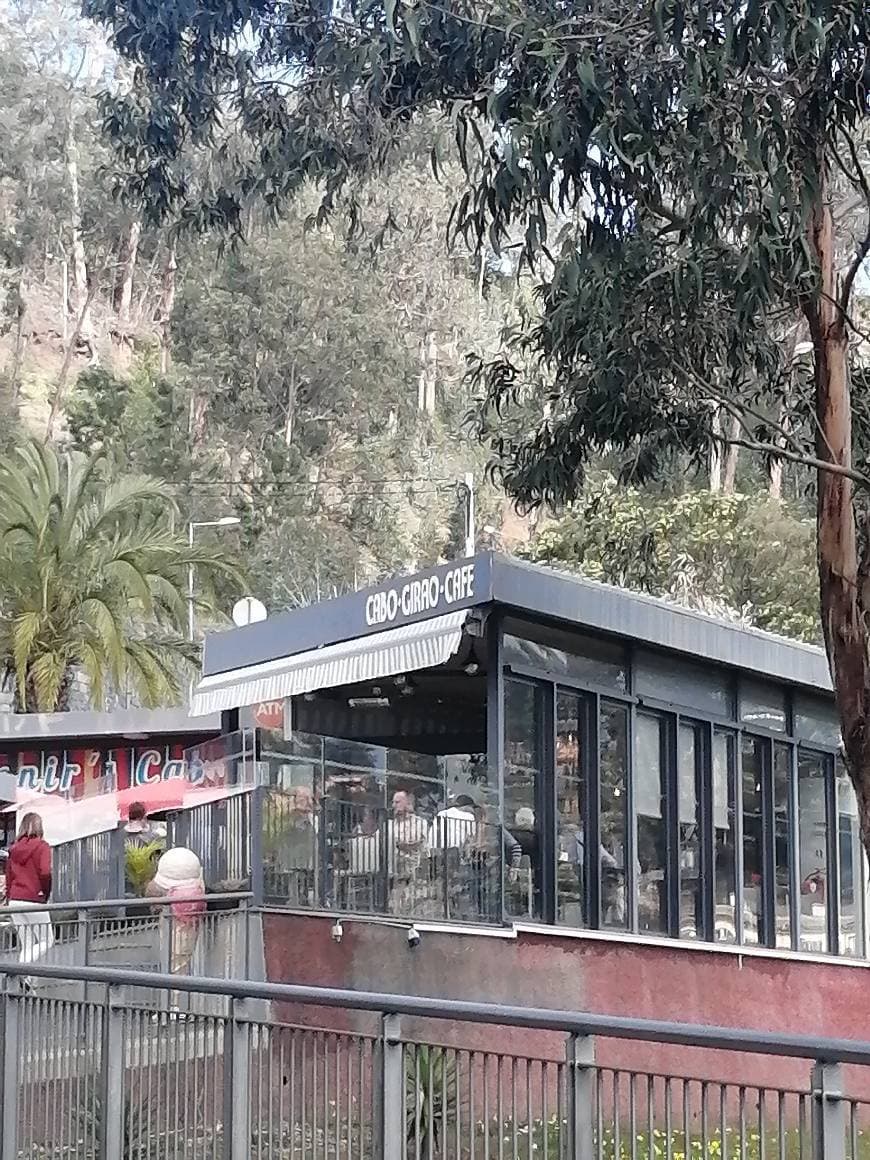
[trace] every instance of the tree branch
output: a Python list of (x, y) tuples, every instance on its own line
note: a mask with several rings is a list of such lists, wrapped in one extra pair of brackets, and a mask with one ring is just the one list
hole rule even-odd
[(863, 168), (854, 139), (848, 131), (841, 128), (840, 135), (846, 143), (855, 172), (852, 174), (843, 166), (851, 181), (859, 187), (864, 197), (868, 214), (868, 221), (863, 239), (859, 244), (855, 255), (843, 279), (839, 300), (837, 304), (845, 316), (848, 309), (854, 282), (861, 267), (870, 252), (870, 183)]
[(731, 444), (779, 458), (818, 470), (845, 477), (865, 487), (870, 489), (870, 477), (851, 468), (806, 454), (801, 454), (776, 445), (745, 439), (735, 439), (722, 435), (719, 440), (724, 444)]
[[(848, 478), (870, 490), (870, 477), (851, 467), (821, 459), (805, 450), (792, 434), (780, 423), (763, 415), (744, 403), (736, 403), (689, 368), (681, 368), (734, 418), (749, 438), (741, 439), (722, 434), (714, 438), (725, 446), (733, 445), (815, 469)], [(786, 446), (756, 440), (746, 421), (746, 415), (750, 415), (779, 433), (786, 441)]]

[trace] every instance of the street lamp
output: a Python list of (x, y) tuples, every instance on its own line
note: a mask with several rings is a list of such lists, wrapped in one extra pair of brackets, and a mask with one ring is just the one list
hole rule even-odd
[[(191, 521), (188, 526), (189, 535), (188, 539), (190, 550), (194, 548), (195, 532), (199, 529), (238, 526), (241, 522), (240, 517), (226, 516), (216, 520), (206, 521)], [(190, 642), (195, 641), (195, 574), (194, 565), (191, 560), (188, 569), (188, 637)]]

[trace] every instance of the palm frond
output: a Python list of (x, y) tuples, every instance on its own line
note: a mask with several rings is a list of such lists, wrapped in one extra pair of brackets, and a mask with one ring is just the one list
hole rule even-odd
[(119, 467), (103, 457), (64, 454), (31, 440), (0, 462), (0, 659), (4, 672), (15, 671), (20, 701), (35, 700), (38, 709), (60, 708), (72, 675), (77, 668), (87, 676), (94, 704), (100, 704), (107, 683), (131, 687), (145, 704), (156, 705), (177, 701), (186, 678), (198, 660), (198, 649), (185, 639), (188, 567), (196, 568), (197, 607), (211, 610), (215, 579), (222, 576), (240, 582), (243, 570), (224, 547), (189, 546), (186, 536), (174, 531), (169, 517), (175, 505), (166, 499), (164, 482), (140, 475), (124, 475)]
[(68, 657), (60, 650), (45, 650), (38, 653), (28, 667), (26, 683), (32, 685), (35, 701), (35, 708), (41, 712), (48, 712), (56, 709), (61, 700), (61, 694), (65, 681), (69, 675)]

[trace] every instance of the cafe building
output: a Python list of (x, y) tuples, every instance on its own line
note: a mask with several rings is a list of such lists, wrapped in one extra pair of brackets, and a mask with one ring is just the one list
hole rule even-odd
[[(270, 978), (674, 1019), (851, 1036), (870, 1034), (861, 996), (868, 981), (867, 876), (853, 791), (843, 766), (827, 661), (822, 650), (654, 599), (494, 554), (484, 554), (207, 638), (191, 715), (222, 713), (224, 731), (238, 730), (263, 703), (283, 705), (283, 723), (261, 741), (261, 768), (270, 802), (254, 853), (264, 869), (261, 890), (268, 907), (266, 953)], [(421, 937), (415, 948), (406, 936), (411, 924)]]

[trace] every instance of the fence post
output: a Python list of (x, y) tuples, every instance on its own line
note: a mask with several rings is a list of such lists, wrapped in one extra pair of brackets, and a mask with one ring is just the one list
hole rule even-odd
[(375, 1077), (376, 1106), (375, 1143), (373, 1154), (374, 1160), (402, 1160), (404, 1152), (403, 1144), (404, 1130), (404, 1047), (401, 1037), (401, 1021), (399, 1016), (385, 1013), (382, 1017), (380, 1042), (378, 1046), (379, 1064)]
[(112, 869), (114, 880), (110, 887), (111, 891), (109, 897), (122, 898), (126, 896), (126, 842), (123, 828), (119, 828), (110, 835), (110, 865)]
[(812, 1160), (846, 1160), (846, 1111), (848, 1104), (844, 1097), (842, 1065), (816, 1062), (812, 1072)]
[(250, 812), (250, 861), (251, 887), (254, 907), (261, 907), (264, 903), (264, 852), (263, 835), (265, 811), (264, 798), (266, 787), (256, 786), (251, 793)]
[(250, 1160), (251, 1152), (251, 1025), (248, 1019), (248, 1001), (232, 998), (230, 1002), (229, 1016), (224, 1025), (223, 1063), (224, 1071), (224, 1154), (227, 1160)]
[(597, 1075), (594, 1058), (594, 1043), (591, 1036), (569, 1035), (567, 1046), (568, 1147), (567, 1152), (568, 1160), (592, 1160), (595, 1150), (596, 1093)]
[(19, 1037), (20, 1027), (20, 1006), (23, 1001), (21, 983), (19, 977), (6, 975), (2, 996), (2, 1084), (2, 1145), (0, 1149), (1, 1160), (18, 1160), (19, 1066), (21, 1046)]
[(100, 1112), (97, 1122), (99, 1155), (102, 1160), (125, 1160), (127, 1153), (125, 1146), (125, 1098), (126, 1082), (124, 1048), (124, 1011), (117, 1009), (113, 987), (109, 985), (106, 989), (106, 999), (102, 1011), (99, 1106)]
[[(73, 967), (85, 967), (89, 965), (90, 919), (90, 910), (77, 908), (75, 922), (75, 937), (72, 948)], [(89, 1000), (89, 983), (85, 983), (80, 986), (84, 1001)]]

